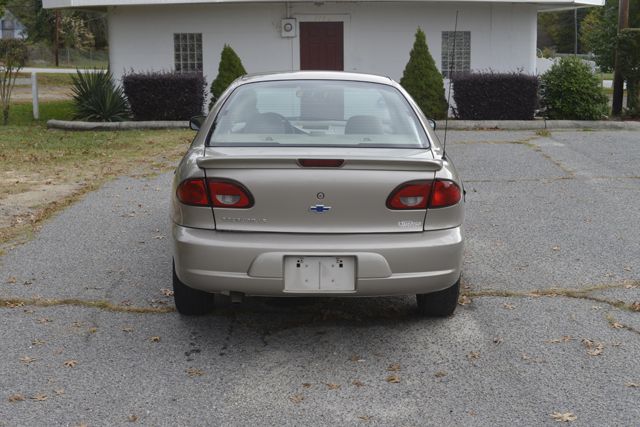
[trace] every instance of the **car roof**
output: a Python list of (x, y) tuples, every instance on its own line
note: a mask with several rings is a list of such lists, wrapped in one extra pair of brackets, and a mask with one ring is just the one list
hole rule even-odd
[(293, 72), (281, 72), (261, 73), (245, 75), (238, 80), (239, 84), (254, 82), (276, 81), (289, 80), (323, 80), (354, 81), (394, 85), (395, 83), (391, 78), (372, 74), (350, 72), (332, 71), (295, 71)]

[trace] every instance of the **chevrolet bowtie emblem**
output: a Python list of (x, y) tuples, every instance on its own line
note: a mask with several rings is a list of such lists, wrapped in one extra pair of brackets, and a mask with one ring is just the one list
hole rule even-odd
[(328, 211), (331, 210), (331, 207), (320, 204), (312, 206), (311, 206), (309, 210), (316, 213), (323, 213)]

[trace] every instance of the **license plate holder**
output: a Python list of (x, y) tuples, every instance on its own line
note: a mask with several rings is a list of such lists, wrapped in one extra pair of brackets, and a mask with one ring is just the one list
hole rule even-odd
[(284, 260), (284, 278), (285, 292), (307, 293), (355, 292), (355, 269), (356, 259), (352, 256), (286, 256)]

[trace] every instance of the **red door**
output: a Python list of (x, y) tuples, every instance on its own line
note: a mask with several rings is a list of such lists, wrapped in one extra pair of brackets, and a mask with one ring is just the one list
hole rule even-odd
[(300, 22), (300, 70), (335, 70), (340, 71), (344, 70), (343, 49), (343, 22)]

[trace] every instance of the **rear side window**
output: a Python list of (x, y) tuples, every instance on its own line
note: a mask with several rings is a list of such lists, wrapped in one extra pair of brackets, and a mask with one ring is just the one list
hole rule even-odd
[(217, 115), (208, 145), (239, 146), (341, 146), (395, 148), (428, 148), (428, 139), (415, 113), (402, 93), (388, 85), (360, 82), (325, 80), (294, 80), (290, 81), (258, 82), (239, 86), (229, 97)]

